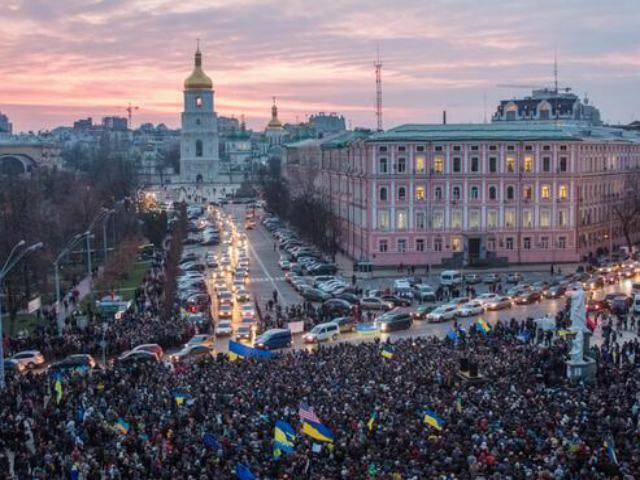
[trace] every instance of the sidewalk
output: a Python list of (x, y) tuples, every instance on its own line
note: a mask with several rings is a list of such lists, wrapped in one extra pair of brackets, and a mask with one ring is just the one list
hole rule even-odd
[[(531, 264), (511, 265), (504, 267), (487, 268), (483, 267), (479, 268), (467, 267), (459, 269), (462, 273), (509, 273), (513, 272), (522, 273), (550, 273), (551, 267), (551, 263), (544, 264)], [(405, 267), (401, 273), (396, 266), (392, 266), (374, 267), (371, 278), (386, 278), (401, 277), (409, 275), (406, 269), (409, 265), (405, 265)], [(341, 253), (336, 253), (336, 263), (340, 271), (346, 276), (353, 274), (353, 260)], [(576, 272), (576, 268), (584, 264), (578, 263), (561, 264), (556, 263), (554, 269), (560, 268), (564, 274)], [(426, 265), (415, 265), (415, 275), (422, 276), (427, 274)], [(448, 268), (435, 267), (431, 266), (430, 271), (430, 275), (438, 275)]]
[[(60, 304), (55, 302), (48, 306), (49, 309), (54, 308), (56, 309), (57, 319), (57, 325), (60, 332), (63, 329), (67, 315), (71, 313), (72, 310), (70, 306), (65, 310), (64, 303), (64, 299), (69, 297), (69, 292), (67, 292), (66, 296), (60, 298)], [(77, 285), (73, 287), (70, 291), (76, 290), (79, 292), (78, 303), (80, 303), (85, 297), (91, 293), (92, 278), (87, 274)]]

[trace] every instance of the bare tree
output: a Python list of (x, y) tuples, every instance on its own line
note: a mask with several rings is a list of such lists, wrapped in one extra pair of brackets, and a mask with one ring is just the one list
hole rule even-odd
[(633, 234), (637, 232), (640, 225), (640, 173), (635, 172), (626, 176), (622, 192), (615, 202), (612, 207), (612, 213), (614, 220), (620, 224), (621, 228), (629, 249), (631, 252), (634, 242)]

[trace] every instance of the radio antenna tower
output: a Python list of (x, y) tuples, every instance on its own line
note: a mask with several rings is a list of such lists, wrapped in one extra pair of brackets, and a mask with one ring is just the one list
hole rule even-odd
[(381, 76), (382, 64), (380, 59), (379, 44), (377, 47), (377, 53), (376, 62), (374, 63), (376, 80), (376, 109), (377, 127), (377, 131), (383, 131), (383, 126), (382, 107), (382, 85)]

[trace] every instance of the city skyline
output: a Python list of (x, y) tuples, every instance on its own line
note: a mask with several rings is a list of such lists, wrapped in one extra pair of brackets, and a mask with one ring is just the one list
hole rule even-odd
[(272, 96), (277, 95), (281, 121), (291, 123), (317, 111), (343, 113), (354, 125), (375, 126), (373, 60), (379, 43), (383, 62), (384, 127), (411, 122), (438, 123), (445, 108), (450, 122), (480, 122), (491, 116), (499, 99), (528, 94), (526, 89), (498, 89), (497, 84), (552, 85), (554, 50), (558, 52), (560, 86), (572, 86), (579, 96), (587, 94), (600, 109), (605, 121), (627, 123), (640, 115), (637, 87), (640, 80), (640, 35), (635, 27), (640, 17), (634, 1), (620, 0), (614, 6), (594, 1), (538, 2), (483, 1), (481, 6), (472, 1), (402, 2), (402, 8), (389, 2), (344, 1), (325, 9), (310, 8), (305, 2), (231, 1), (178, 3), (165, 0), (142, 0), (87, 3), (73, 0), (52, 6), (45, 1), (13, 0), (0, 7), (0, 14), (7, 20), (0, 31), (1, 75), (5, 81), (0, 96), (0, 111), (9, 115), (16, 131), (36, 130), (71, 124), (75, 118), (123, 115), (129, 101), (141, 107), (134, 115), (134, 125), (149, 121), (177, 128), (182, 104), (182, 82), (191, 70), (196, 38), (200, 38), (206, 71), (213, 80), (219, 115), (245, 115), (251, 128), (262, 129), (269, 117)]

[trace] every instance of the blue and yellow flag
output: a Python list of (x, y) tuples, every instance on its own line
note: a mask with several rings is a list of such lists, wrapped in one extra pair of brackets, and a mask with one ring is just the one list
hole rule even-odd
[(463, 410), (463, 408), (462, 399), (460, 395), (457, 395), (456, 400), (456, 409), (459, 414), (462, 414)]
[(126, 435), (130, 429), (130, 425), (126, 420), (121, 417), (120, 417), (116, 423), (116, 427), (121, 433)]
[(56, 400), (57, 404), (59, 404), (63, 397), (63, 391), (62, 382), (60, 378), (59, 378), (55, 380), (54, 389), (56, 393)]
[(302, 432), (306, 434), (312, 438), (319, 441), (330, 443), (334, 442), (334, 435), (329, 428), (322, 424), (321, 423), (313, 422), (309, 420), (304, 420), (302, 426)]
[(447, 338), (448, 338), (455, 344), (457, 344), (459, 340), (459, 336), (457, 332), (452, 328), (450, 328), (447, 334)]
[(444, 425), (444, 420), (433, 411), (428, 409), (423, 411), (423, 418), (424, 422), (436, 430), (441, 431)]
[(394, 357), (395, 351), (393, 345), (386, 343), (382, 346), (381, 353), (381, 355), (385, 358), (390, 359)]
[(484, 319), (480, 318), (475, 322), (476, 329), (484, 335), (487, 335), (491, 329), (490, 325), (484, 320)]
[(179, 406), (183, 405), (190, 398), (187, 394), (180, 392), (176, 392), (175, 391), (174, 396), (175, 403)]
[(371, 432), (373, 430), (375, 421), (377, 420), (377, 412), (374, 410), (371, 415), (367, 423), (368, 429)]
[(608, 434), (604, 441), (604, 447), (606, 448), (609, 459), (613, 464), (617, 465), (618, 463), (617, 454), (616, 454), (614, 442), (611, 434)]
[(288, 454), (293, 452), (295, 448), (294, 442), (296, 438), (296, 434), (292, 426), (285, 421), (277, 420), (274, 429), (274, 452), (273, 450), (274, 457), (278, 458), (283, 452)]
[(229, 351), (228, 355), (230, 360), (233, 361), (237, 360), (239, 358), (271, 358), (274, 354), (270, 351), (266, 350), (262, 350), (245, 345), (241, 343), (230, 340), (229, 343)]

